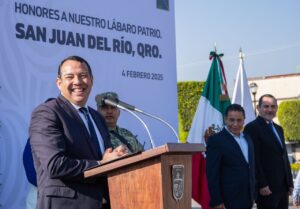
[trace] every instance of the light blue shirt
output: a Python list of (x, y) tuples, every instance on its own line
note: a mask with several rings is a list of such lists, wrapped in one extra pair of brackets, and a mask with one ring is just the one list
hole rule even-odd
[(246, 161), (247, 162), (249, 163), (248, 154), (248, 144), (245, 138), (243, 133), (241, 132), (239, 136), (236, 135), (229, 131), (229, 129), (225, 125), (226, 130), (231, 134), (239, 146), (241, 150)]

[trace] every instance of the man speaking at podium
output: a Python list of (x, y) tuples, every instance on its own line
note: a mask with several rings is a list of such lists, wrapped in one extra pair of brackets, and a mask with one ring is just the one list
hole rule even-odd
[(92, 71), (88, 63), (83, 58), (76, 56), (72, 56), (63, 60), (59, 65), (58, 74), (56, 81), (57, 86), (61, 93), (57, 98), (40, 105), (33, 111), (29, 130), (30, 134), (30, 139), (35, 167), (37, 174), (38, 196), (37, 209), (53, 208), (74, 209), (91, 208), (103, 209), (102, 203), (104, 198), (108, 198), (107, 182), (106, 178), (84, 179), (83, 175), (84, 171), (95, 166), (101, 165), (101, 162), (114, 159), (124, 155), (128, 152), (123, 145), (112, 150), (108, 130), (103, 119), (97, 111), (91, 108), (86, 105), (93, 83), (93, 78)]

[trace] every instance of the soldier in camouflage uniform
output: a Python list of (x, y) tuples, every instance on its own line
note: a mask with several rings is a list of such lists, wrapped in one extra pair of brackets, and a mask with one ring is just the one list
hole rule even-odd
[(120, 145), (124, 145), (128, 147), (129, 153), (143, 151), (144, 149), (135, 136), (128, 130), (124, 128), (117, 126), (117, 121), (119, 117), (120, 113), (120, 108), (109, 105), (104, 104), (103, 99), (109, 99), (113, 101), (117, 101), (118, 99), (118, 95), (114, 92), (107, 92), (97, 95), (95, 99), (97, 103), (97, 107), (98, 111), (104, 118), (109, 129), (111, 140), (111, 142), (114, 148)]

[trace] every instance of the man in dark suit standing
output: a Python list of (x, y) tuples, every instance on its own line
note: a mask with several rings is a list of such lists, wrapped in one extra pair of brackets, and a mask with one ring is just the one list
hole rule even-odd
[(93, 84), (93, 78), (92, 71), (88, 63), (83, 58), (76, 56), (72, 56), (65, 59), (60, 63), (56, 83), (61, 95), (55, 99), (40, 105), (33, 111), (29, 130), (30, 134), (30, 141), (35, 167), (37, 174), (38, 196), (37, 209), (52, 208), (76, 209), (89, 208), (102, 208), (103, 198), (108, 198), (108, 191), (106, 178), (88, 179), (84, 179), (83, 174), (85, 170), (100, 165), (104, 161), (110, 160), (126, 154), (126, 149), (120, 146), (112, 151), (108, 130), (103, 119), (96, 110), (86, 106), (87, 101)]
[(255, 151), (256, 175), (258, 187), (258, 192), (257, 205), (258, 209), (288, 209), (288, 197), (292, 192), (293, 186), (293, 182), (285, 144), (283, 129), (278, 125), (272, 121), (276, 115), (278, 107), (276, 98), (269, 94), (267, 94), (260, 97), (257, 108), (259, 115), (255, 120), (246, 125), (245, 132), (249, 134), (253, 140)]
[(244, 108), (237, 104), (233, 104), (228, 106), (225, 112), (225, 126), (222, 131), (209, 137), (207, 142), (206, 171), (210, 196), (211, 197), (210, 206), (215, 209), (251, 209), (254, 201), (255, 185), (254, 156), (253, 143), (249, 136), (242, 133), (245, 116)]

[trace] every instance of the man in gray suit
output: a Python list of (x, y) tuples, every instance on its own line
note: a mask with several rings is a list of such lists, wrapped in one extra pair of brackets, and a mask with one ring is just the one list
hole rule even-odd
[(30, 141), (35, 167), (37, 174), (38, 198), (37, 209), (53, 208), (57, 209), (61, 208), (65, 209), (102, 208), (103, 199), (108, 197), (108, 191), (106, 178), (84, 179), (83, 175), (84, 171), (90, 168), (101, 165), (102, 162), (117, 158), (127, 153), (126, 148), (120, 146), (112, 151), (108, 130), (103, 119), (97, 111), (85, 105), (87, 101), (93, 84), (93, 78), (92, 71), (88, 63), (83, 58), (76, 56), (72, 56), (63, 60), (59, 65), (58, 74), (56, 81), (57, 86), (61, 93), (57, 98), (46, 103), (41, 104), (33, 111), (29, 130), (30, 134)]

